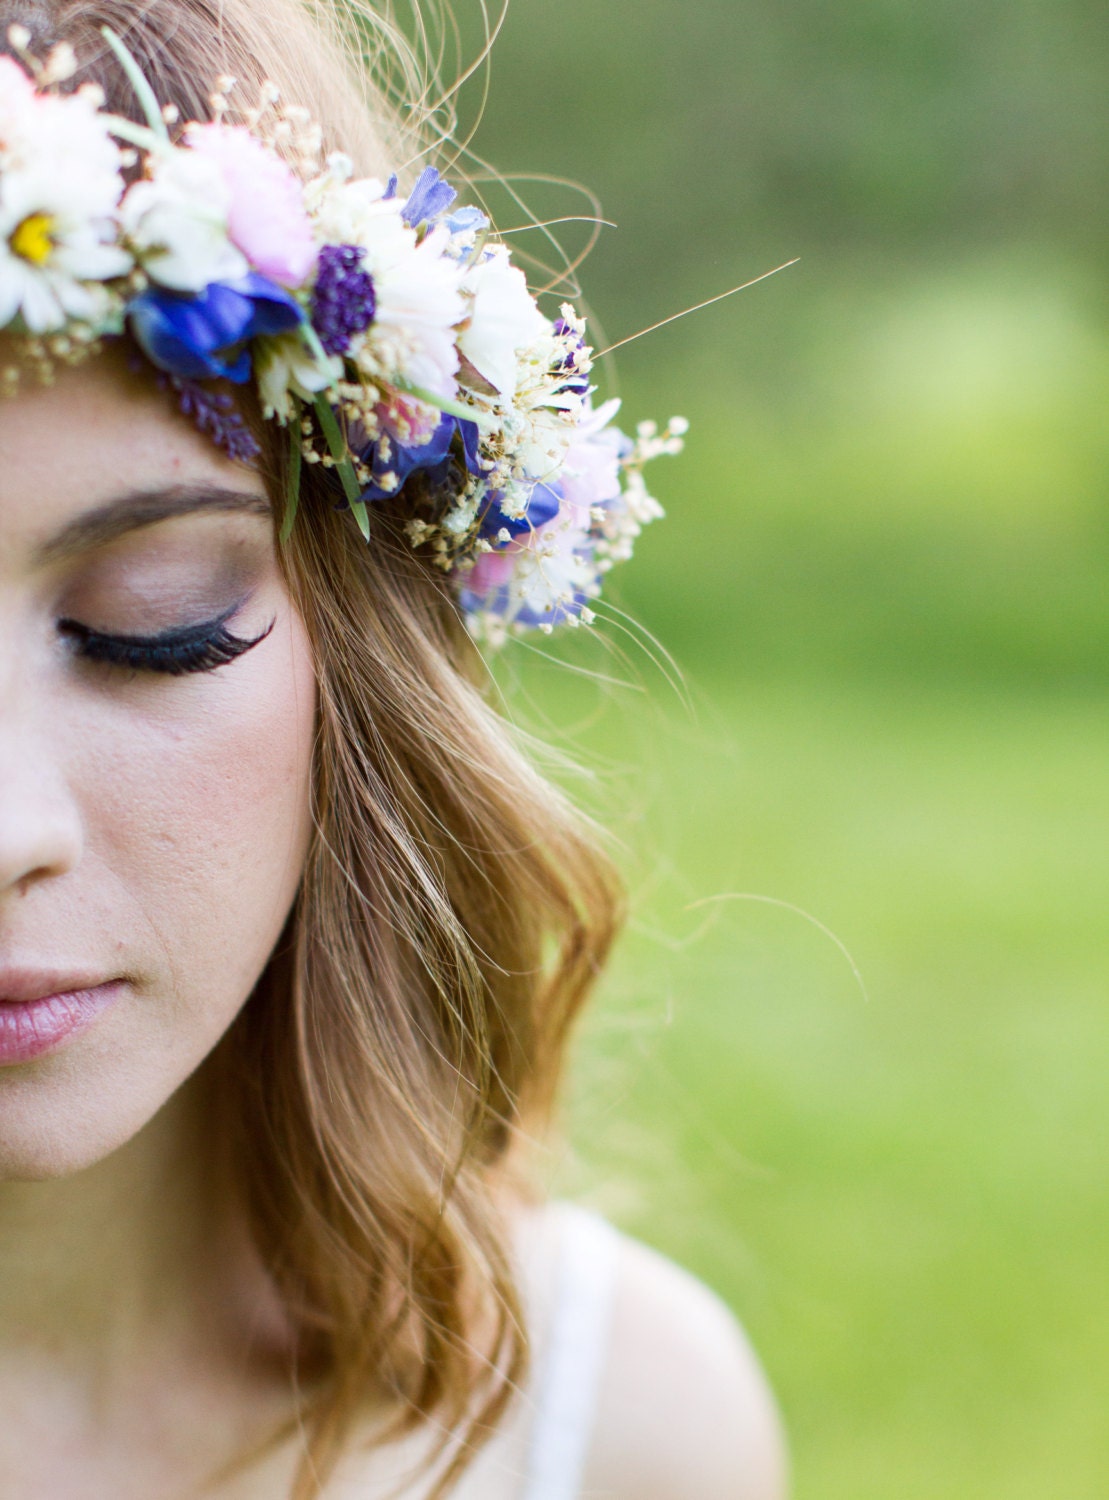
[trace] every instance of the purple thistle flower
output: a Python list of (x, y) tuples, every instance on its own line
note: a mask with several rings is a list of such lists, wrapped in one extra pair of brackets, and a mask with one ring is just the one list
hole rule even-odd
[(171, 376), (171, 383), (178, 393), (178, 405), (182, 413), (193, 420), (197, 428), (233, 459), (250, 465), (259, 457), (261, 449), (229, 394), (225, 392), (210, 392), (193, 380)]
[(376, 296), (372, 277), (361, 266), (366, 249), (353, 245), (327, 245), (320, 252), (312, 305), (312, 322), (327, 354), (345, 354), (349, 349), (352, 337), (370, 327), (376, 312)]

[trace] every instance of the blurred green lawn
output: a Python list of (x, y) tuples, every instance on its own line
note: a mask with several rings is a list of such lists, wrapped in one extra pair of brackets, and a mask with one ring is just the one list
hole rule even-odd
[(617, 602), (676, 655), (685, 685), (676, 692), (612, 615), (603, 644), (573, 639), (549, 651), (625, 685), (568, 674), (531, 647), (511, 647), (501, 664), (518, 718), (587, 762), (581, 797), (616, 828), (634, 897), (632, 926), (583, 1036), (567, 1113), (573, 1145), (550, 1173), (700, 1273), (730, 1301), (750, 1329), (778, 1390), (791, 1435), (799, 1500), (1102, 1500), (1109, 1491), (1109, 1299), (1104, 1288), (1109, 1215), (1101, 1164), (1109, 1128), (1109, 537), (1109, 319), (1104, 290), (1104, 177), (1109, 131), (1097, 77), (1098, 10), (1084, 0), (964, 7), (867, 0), (831, 12), (812, 1), (696, 0), (679, 10), (658, 0), (516, 0), (496, 55), (492, 101), (477, 144), (503, 168), (566, 172), (593, 185), (622, 229), (601, 242), (585, 280), (612, 339), (800, 252), (802, 264), (736, 300), (628, 347), (618, 363), (629, 420), (681, 412), (694, 422), (687, 455), (655, 466), (668, 519), (644, 535)]
[[(1078, 693), (1030, 704), (1011, 695), (712, 684), (715, 736), (671, 730), (659, 749), (659, 725), (609, 728), (594, 743), (653, 761), (659, 782), (638, 831), (640, 882), (635, 928), (586, 1035), (571, 1113), (581, 1157), (568, 1175), (625, 1223), (700, 1272), (742, 1313), (773, 1375), (789, 1420), (801, 1496), (857, 1500), (883, 1497), (1102, 1497), (1109, 1489), (1103, 1425), (1109, 1366), (1103, 1268), (1109, 1220), (1100, 1167), (1107, 1116), (1104, 1077), (1109, 1048), (1102, 913), (1109, 898), (1109, 701)], [(867, 993), (834, 943), (792, 910), (741, 899), (739, 892), (781, 898), (819, 917), (850, 949)]]
[[(621, 603), (678, 654), (685, 686), (675, 691), (642, 650), (569, 641), (556, 654), (625, 685), (598, 684), (521, 649), (504, 666), (521, 720), (579, 753), (593, 776), (577, 790), (617, 829), (634, 894), (632, 928), (585, 1033), (569, 1116), (578, 1154), (555, 1178), (590, 1194), (620, 1221), (700, 1272), (743, 1315), (771, 1372), (789, 1420), (800, 1500), (1019, 1500), (1046, 1495), (1095, 1500), (1109, 1492), (1103, 1411), (1109, 1398), (1109, 1301), (1103, 1288), (1109, 1217), (1100, 1164), (1109, 1127), (1107, 963), (1109, 894), (1109, 553), (1103, 525), (1105, 353), (1085, 322), (1016, 288), (981, 299), (987, 350), (964, 367), (958, 393), (939, 382), (926, 432), (913, 430), (926, 396), (898, 411), (880, 371), (902, 358), (921, 387), (931, 372), (900, 309), (889, 327), (837, 342), (837, 365), (854, 410), (717, 413), (706, 399), (688, 454), (657, 477), (671, 515), (643, 539)], [(964, 288), (927, 292), (926, 335), (949, 318), (969, 337)], [(825, 349), (808, 347), (808, 400), (817, 408)], [(1053, 360), (1019, 359), (1019, 344), (1058, 341)], [(990, 329), (1006, 339), (1006, 358), (993, 358)], [(658, 409), (637, 390), (633, 410)]]

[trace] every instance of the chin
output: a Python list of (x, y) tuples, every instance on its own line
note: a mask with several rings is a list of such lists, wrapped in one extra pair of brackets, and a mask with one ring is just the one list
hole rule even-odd
[(67, 1179), (91, 1168), (114, 1152), (131, 1137), (98, 1131), (90, 1133), (26, 1119), (10, 1120), (6, 1111), (0, 1105), (0, 1182), (45, 1182)]
[(0, 1071), (0, 1182), (44, 1182), (68, 1178), (90, 1169), (123, 1148), (170, 1112), (177, 1095), (176, 1081), (159, 1087), (149, 1075), (137, 1081), (134, 1072), (123, 1068), (113, 1078), (78, 1076), (78, 1068), (43, 1067), (42, 1062)]

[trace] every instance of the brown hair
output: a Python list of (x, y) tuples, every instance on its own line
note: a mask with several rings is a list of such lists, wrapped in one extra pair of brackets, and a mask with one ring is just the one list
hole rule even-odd
[[(404, 539), (400, 505), (375, 507), (369, 547), (312, 468), (304, 469), (297, 523), (284, 553), (289, 583), (313, 644), (320, 700), (315, 765), (315, 834), (286, 936), (215, 1060), (238, 1182), (254, 1236), (297, 1327), (296, 1382), (313, 1392), (298, 1415), (308, 1433), (293, 1500), (317, 1495), (370, 1395), (392, 1398), (396, 1432), (434, 1423), (444, 1434), (434, 1492), (442, 1495), (501, 1415), (526, 1353), (499, 1190), (514, 1141), (549, 1110), (571, 1022), (604, 960), (618, 921), (618, 891), (594, 830), (530, 764), (490, 701), (445, 580)], [(401, 132), (383, 97), (398, 80), (427, 97), (385, 14), (285, 0), (4, 0), (5, 25), (21, 21), (39, 55), (67, 40), (116, 111), (138, 117), (137, 104), (98, 31), (106, 23), (122, 36), (163, 102), (177, 105), (183, 120), (210, 118), (209, 93), (218, 74), (233, 74), (252, 97), (265, 78), (317, 115), (328, 147), (343, 146), (361, 171), (382, 174), (428, 145), (409, 121)], [(283, 448), (268, 432), (267, 466), (277, 521), (284, 502)]]

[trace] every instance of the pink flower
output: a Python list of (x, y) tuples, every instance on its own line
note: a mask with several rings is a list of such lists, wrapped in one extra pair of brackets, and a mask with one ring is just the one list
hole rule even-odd
[(502, 548), (479, 554), (465, 580), (466, 593), (509, 619), (518, 619), (530, 624), (555, 623), (577, 610), (584, 597), (595, 590), (595, 567), (587, 528), (561, 513), (530, 531), (522, 534)]
[(193, 124), (186, 132), (187, 145), (217, 166), (229, 190), (231, 204), (228, 219), (228, 236), (259, 273), (287, 287), (299, 287), (307, 278), (316, 262), (317, 248), (304, 204), (301, 184), (287, 164), (242, 127)]
[(491, 593), (510, 582), (516, 569), (519, 547), (482, 553), (478, 555), (466, 580), (466, 587), (478, 595)]
[(622, 492), (620, 460), (627, 441), (618, 430), (608, 425), (619, 408), (619, 401), (614, 399), (595, 411), (586, 412), (571, 441), (560, 476), (564, 508), (581, 524), (588, 526), (592, 509), (620, 500)]
[(377, 404), (375, 412), (382, 430), (398, 442), (407, 447), (419, 446), (428, 442), (439, 427), (442, 415), (439, 410), (410, 396), (393, 392), (388, 399)]

